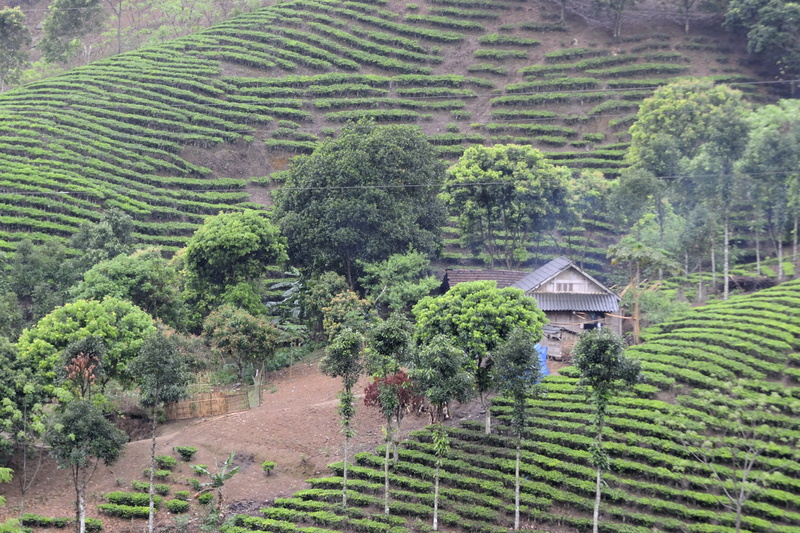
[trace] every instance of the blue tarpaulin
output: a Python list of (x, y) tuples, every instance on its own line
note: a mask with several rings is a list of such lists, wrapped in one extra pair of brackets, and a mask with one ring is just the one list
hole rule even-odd
[(547, 347), (537, 343), (534, 347), (539, 354), (540, 368), (540, 375), (543, 377), (550, 375), (549, 369), (547, 365)]

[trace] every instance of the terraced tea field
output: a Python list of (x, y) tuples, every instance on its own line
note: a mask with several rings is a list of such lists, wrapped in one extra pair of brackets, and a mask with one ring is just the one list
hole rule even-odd
[[(605, 480), (600, 531), (626, 533), (669, 532), (724, 533), (734, 532), (735, 514), (720, 504), (727, 501), (714, 480), (711, 466), (692, 455), (684, 444), (689, 429), (705, 434), (723, 434), (732, 412), (739, 412), (753, 430), (750, 443), (764, 450), (755, 462), (751, 477), (769, 473), (771, 482), (752, 496), (743, 506), (742, 531), (765, 533), (792, 533), (800, 530), (800, 420), (797, 409), (800, 401), (800, 280), (750, 295), (696, 309), (689, 316), (645, 332), (646, 343), (629, 349), (627, 355), (641, 359), (646, 381), (612, 404), (603, 437), (612, 459)], [(330, 465), (333, 476), (309, 479), (312, 487), (276, 501), (257, 516), (237, 515), (236, 525), (223, 528), (227, 533), (360, 531), (402, 533), (422, 530), (433, 514), (432, 482), (435, 458), (430, 430), (421, 430), (402, 444), (399, 462), (390, 468), (391, 515), (383, 515), (383, 450), (356, 455), (356, 465), (348, 469), (348, 508), (341, 509), (341, 462)], [(530, 424), (522, 447), (522, 513), (524, 529), (544, 532), (591, 531), (594, 496), (594, 470), (589, 465), (592, 415), (577, 384), (575, 369), (569, 368), (544, 380), (545, 398), (529, 402)], [(447, 430), (452, 448), (442, 465), (442, 505), (439, 517), (442, 531), (505, 532), (513, 525), (514, 443), (508, 424), (512, 407), (500, 397), (491, 408), (498, 422), (490, 435), (484, 435), (482, 422), (467, 422)], [(746, 448), (744, 438), (729, 434), (726, 447), (713, 449), (707, 456), (723, 480), (735, 475), (732, 455), (741, 460)]]
[[(0, 249), (13, 250), (22, 238), (66, 240), (84, 220), (97, 220), (99, 207), (118, 207), (135, 218), (138, 240), (173, 251), (181, 247), (205, 216), (226, 210), (262, 207), (270, 198), (257, 188), (281, 183), (280, 172), (292, 154), (309, 152), (348, 121), (368, 117), (380, 122), (418, 123), (445, 158), (456, 159), (469, 144), (523, 143), (542, 148), (552, 160), (576, 170), (598, 170), (613, 178), (624, 165), (627, 131), (641, 100), (676, 76), (703, 75), (752, 91), (754, 76), (736, 63), (738, 48), (718, 39), (651, 32), (614, 42), (598, 29), (598, 41), (573, 46), (571, 28), (554, 21), (552, 6), (529, 0), (433, 0), (415, 7), (378, 1), (292, 0), (253, 12), (161, 46), (121, 54), (0, 95)], [(588, 231), (608, 232), (609, 224), (596, 214), (565, 234), (537, 243), (544, 255), (562, 253), (567, 247), (591, 272), (601, 268), (605, 258), (605, 243), (571, 242)], [(457, 247), (458, 232), (449, 232), (446, 260), (468, 262), (472, 253)]]

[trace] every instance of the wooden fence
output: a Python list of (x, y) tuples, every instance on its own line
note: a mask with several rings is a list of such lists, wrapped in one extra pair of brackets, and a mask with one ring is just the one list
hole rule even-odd
[(165, 413), (167, 420), (177, 420), (213, 416), (247, 410), (260, 404), (261, 388), (254, 385), (242, 387), (234, 391), (214, 391), (207, 393), (194, 394), (187, 400), (166, 405)]

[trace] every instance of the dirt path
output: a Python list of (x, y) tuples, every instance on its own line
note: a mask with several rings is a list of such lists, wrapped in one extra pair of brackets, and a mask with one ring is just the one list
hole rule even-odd
[[(159, 428), (156, 454), (173, 454), (172, 446), (183, 445), (199, 448), (191, 463), (213, 465), (215, 458), (221, 463), (231, 451), (236, 451), (236, 463), (242, 470), (225, 485), (225, 499), (236, 510), (257, 509), (278, 497), (286, 497), (303, 488), (308, 488), (306, 478), (327, 474), (326, 465), (342, 459), (342, 437), (336, 411), (340, 381), (320, 374), (315, 363), (301, 363), (290, 370), (286, 369), (272, 375), (265, 389), (263, 406), (240, 413), (166, 424)], [(106, 531), (142, 531), (142, 521), (113, 523), (107, 516), (99, 516), (93, 506), (103, 502), (102, 494), (115, 490), (130, 490), (131, 480), (144, 480), (143, 471), (149, 464), (149, 439), (128, 443), (122, 460), (110, 468), (99, 467), (89, 487), (90, 516), (100, 517), (107, 524)], [(45, 516), (73, 516), (75, 498), (68, 471), (57, 470), (49, 459), (26, 497), (26, 510)], [(381, 418), (376, 410), (364, 407), (361, 395), (358, 401), (352, 452), (371, 451), (382, 441)], [(188, 490), (192, 472), (187, 464), (180, 461), (170, 480), (174, 490)], [(0, 492), (8, 501), (3, 513), (9, 517), (19, 510), (19, 489), (14, 484), (3, 486)], [(403, 422), (403, 434), (428, 424), (427, 415), (406, 417)], [(265, 460), (276, 461), (277, 467), (268, 478), (259, 466)], [(369, 379), (363, 377), (356, 390), (362, 392)], [(458, 418), (468, 411), (465, 407), (455, 411)]]

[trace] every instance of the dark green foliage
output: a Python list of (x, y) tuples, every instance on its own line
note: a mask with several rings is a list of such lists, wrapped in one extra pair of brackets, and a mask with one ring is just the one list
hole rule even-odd
[(171, 513), (175, 514), (184, 513), (189, 510), (189, 503), (184, 500), (174, 499), (165, 501), (165, 506), (167, 510)]
[(153, 458), (158, 466), (163, 469), (171, 470), (177, 463), (176, 459), (174, 457), (167, 455), (157, 455)]
[(425, 254), (434, 253), (439, 247), (438, 230), (443, 221), (443, 207), (432, 191), (437, 191), (444, 170), (421, 131), (411, 126), (378, 126), (364, 122), (346, 127), (336, 139), (327, 141), (311, 155), (297, 158), (293, 162), (287, 184), (276, 197), (275, 218), (289, 241), (289, 251), (292, 261), (314, 272), (334, 268), (346, 275), (351, 288), (360, 274), (359, 261), (372, 262), (385, 260), (394, 253), (403, 253), (411, 246)]
[(176, 446), (172, 449), (179, 454), (184, 461), (190, 461), (191, 459), (197, 451), (197, 447), (187, 446)]

